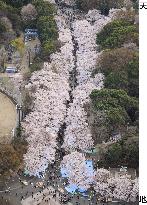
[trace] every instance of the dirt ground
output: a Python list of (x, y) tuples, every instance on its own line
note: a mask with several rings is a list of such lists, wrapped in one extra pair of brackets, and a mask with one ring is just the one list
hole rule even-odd
[(10, 142), (10, 136), (13, 128), (15, 128), (16, 124), (17, 113), (16, 112), (15, 106), (9, 98), (5, 95), (0, 92), (0, 143), (9, 142)]

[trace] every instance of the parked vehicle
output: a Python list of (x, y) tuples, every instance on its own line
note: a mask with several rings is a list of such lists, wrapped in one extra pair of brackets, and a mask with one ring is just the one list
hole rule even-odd
[(28, 182), (26, 181), (21, 181), (23, 185), (24, 184), (26, 187), (28, 184)]
[(5, 71), (7, 73), (16, 73), (17, 72), (17, 68), (15, 67), (7, 67)]

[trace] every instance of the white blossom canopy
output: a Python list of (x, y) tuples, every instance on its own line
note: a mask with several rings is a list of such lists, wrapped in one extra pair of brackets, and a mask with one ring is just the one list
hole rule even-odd
[(80, 153), (76, 151), (77, 152), (73, 152), (70, 154), (65, 156), (62, 161), (61, 163), (61, 167), (65, 168), (67, 170), (68, 176), (68, 181), (70, 184), (74, 184), (78, 186), (78, 188), (82, 189), (86, 189), (90, 188), (90, 184), (93, 183), (94, 176), (94, 172), (93, 174), (89, 173), (89, 172), (86, 166), (86, 159), (84, 155), (85, 154)]
[(95, 173), (95, 183), (96, 181), (94, 188), (97, 193), (104, 197), (108, 198), (110, 197), (124, 201), (136, 201), (136, 199), (139, 193), (139, 188), (138, 179), (132, 180), (128, 177), (128, 175), (117, 176), (113, 177), (109, 171), (105, 169), (97, 169), (97, 171)]
[[(24, 157), (26, 167), (30, 175), (39, 175), (39, 172), (44, 172), (48, 165), (48, 163), (53, 163), (55, 159), (55, 154), (57, 146), (57, 135), (60, 128), (64, 121), (66, 114), (66, 102), (69, 101), (69, 94), (70, 88), (68, 80), (69, 80), (69, 72), (73, 69), (74, 63), (73, 64), (74, 58), (72, 54), (73, 47), (71, 34), (69, 29), (63, 28), (59, 26), (59, 40), (65, 44), (61, 48), (61, 52), (57, 52), (51, 56), (51, 63), (46, 62), (43, 69), (37, 72), (34, 72), (31, 78), (31, 82), (25, 87), (31, 91), (31, 88), (35, 88), (35, 93), (31, 93), (34, 99), (34, 106), (32, 111), (27, 115), (22, 124), (23, 128), (25, 129), (25, 133), (27, 137), (28, 144), (28, 151)], [(59, 17), (57, 21), (57, 25), (59, 21)]]

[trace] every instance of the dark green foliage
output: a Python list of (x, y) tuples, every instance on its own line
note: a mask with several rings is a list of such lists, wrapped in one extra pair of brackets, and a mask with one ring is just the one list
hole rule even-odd
[(116, 20), (112, 22), (107, 24), (100, 33), (97, 34), (97, 44), (101, 45), (103, 49), (109, 48), (113, 48), (120, 47), (123, 45), (121, 44), (132, 42), (132, 43), (136, 43), (138, 46), (138, 30), (137, 26), (132, 24), (133, 23), (128, 21), (122, 20)]
[(128, 77), (125, 71), (121, 71), (119, 72), (112, 72), (108, 75), (106, 76), (105, 81), (105, 87), (115, 89), (115, 88), (122, 89), (127, 91), (128, 87)]
[(104, 166), (107, 165), (105, 166), (117, 167), (118, 165), (127, 166), (131, 168), (137, 168), (139, 165), (139, 144), (138, 137), (128, 137), (130, 138), (125, 138), (119, 142), (116, 143), (110, 146), (108, 150), (104, 155), (103, 158), (103, 162), (102, 162)]
[(127, 67), (128, 81), (128, 85), (129, 89), (128, 92), (131, 96), (135, 96), (139, 97), (139, 59), (137, 58), (135, 59), (134, 59), (128, 63)]
[(126, 91), (130, 96), (138, 97), (139, 93), (139, 61), (138, 52), (135, 50), (133, 50), (125, 48), (116, 48), (118, 49), (106, 50), (104, 51), (99, 62), (95, 71), (96, 72), (100, 72), (104, 73), (105, 77), (104, 83), (106, 88), (118, 89), (122, 89)]
[(39, 16), (51, 16), (55, 15), (56, 11), (55, 6), (46, 1), (46, 2), (42, 0), (33, 0), (32, 3), (35, 7), (37, 9), (38, 15)]
[(90, 9), (97, 8), (98, 4), (98, 0), (76, 0), (76, 4), (78, 9), (85, 11), (88, 11)]
[(121, 8), (123, 5), (123, 0), (116, 0), (118, 1), (114, 0), (76, 0), (76, 2), (77, 8), (87, 12), (88, 10), (92, 9), (96, 9), (100, 10), (102, 14), (107, 15), (109, 14), (109, 10), (112, 8)]
[(132, 0), (133, 4), (133, 7), (137, 12), (139, 8), (139, 1), (137, 0)]
[(115, 72), (111, 72), (107, 77), (106, 75), (105, 82), (105, 86), (108, 88), (113, 88), (122, 89), (126, 90), (129, 95), (132, 96), (138, 97), (139, 95), (139, 66), (137, 61), (133, 60), (134, 61), (130, 61), (124, 70), (125, 71)]
[(41, 57), (45, 60), (49, 60), (50, 58), (49, 59), (50, 54), (54, 53), (58, 48), (60, 46), (58, 41), (56, 40), (55, 40), (51, 39), (53, 40), (48, 40), (43, 43), (42, 48)]
[(22, 128), (20, 126), (16, 128), (16, 135), (17, 137), (21, 137), (22, 133)]
[(43, 62), (42, 59), (37, 56), (36, 56), (33, 61), (34, 62), (30, 65), (30, 69), (31, 73), (35, 71), (41, 70), (43, 66)]
[(23, 111), (25, 115), (29, 113), (32, 107), (33, 99), (28, 90), (24, 89), (22, 93), (22, 99), (23, 107)]
[(138, 109), (138, 100), (135, 98), (128, 96), (126, 92), (122, 90), (110, 89), (103, 89), (101, 90), (93, 90), (90, 96), (93, 104), (96, 110), (100, 110), (105, 112), (106, 113), (109, 124), (114, 127), (118, 127), (124, 125), (129, 122), (131, 123), (131, 119), (128, 113), (128, 109), (129, 110), (132, 108), (134, 108), (134, 113), (132, 113), (134, 117)]
[[(55, 52), (57, 49), (58, 45), (57, 41), (58, 37), (58, 32), (56, 23), (54, 19), (54, 15), (56, 14), (56, 10), (55, 6), (54, 6), (48, 2), (46, 2), (42, 0), (33, 0), (32, 4), (34, 5), (37, 11), (38, 15), (36, 26), (39, 32), (39, 37), (41, 41), (42, 45), (42, 47), (41, 58), (44, 60), (48, 60), (51, 53)], [(31, 71), (32, 73), (32, 68)]]
[(112, 167), (115, 163), (116, 167), (119, 163), (119, 161), (122, 155), (123, 155), (123, 151), (122, 147), (120, 143), (115, 143), (117, 144), (113, 144), (109, 149), (105, 156), (106, 165), (108, 161), (109, 166), (111, 164)]
[[(17, 0), (16, 1), (12, 0), (12, 1), (7, 0), (3, 1), (0, 0), (0, 11), (2, 16), (6, 16), (11, 22), (16, 36), (19, 36), (23, 30), (24, 31), (27, 28), (37, 28), (38, 30), (39, 38), (41, 42), (41, 47), (42, 51), (40, 57), (44, 60), (48, 60), (51, 53), (55, 52), (60, 44), (57, 42), (58, 36), (58, 32), (55, 20), (54, 21), (54, 16), (56, 13), (56, 9), (54, 5), (49, 3), (49, 2), (41, 0), (34, 0), (30, 1), (26, 0), (21, 1)], [(37, 11), (37, 18), (33, 20), (27, 21), (23, 21), (21, 17), (20, 13), (22, 6), (29, 4), (27, 3), (32, 3), (35, 7)], [(38, 61), (31, 66), (31, 72), (38, 70), (39, 65)], [(0, 32), (1, 33), (5, 32), (5, 28), (4, 25), (1, 25)], [(1, 39), (4, 41), (5, 43), (5, 39)]]
[(6, 33), (6, 28), (4, 24), (0, 21), (0, 35), (4, 33), (5, 31)]
[[(94, 76), (97, 73), (101, 72), (105, 75), (104, 84), (106, 88), (99, 91), (97, 90), (93, 90), (90, 96), (91, 98), (91, 105), (96, 113), (105, 112), (107, 120), (104, 122), (107, 129), (109, 138), (120, 132), (122, 140), (112, 145), (108, 144), (109, 145), (102, 150), (99, 166), (110, 167), (117, 167), (118, 165), (127, 166), (131, 168), (138, 168), (138, 158), (139, 152), (138, 141), (138, 137), (136, 137), (138, 132), (138, 112), (139, 78), (139, 68), (138, 45), (138, 25), (134, 25), (134, 17), (130, 19), (130, 14), (125, 15), (121, 13), (120, 18), (121, 16), (122, 20), (116, 20), (112, 22), (107, 24), (104, 28), (97, 36), (97, 44), (101, 45), (101, 49), (105, 49), (101, 55), (101, 59), (98, 59), (97, 67), (93, 73)], [(95, 115), (91, 126), (92, 130), (94, 127), (94, 136), (100, 137), (100, 132), (96, 129), (96, 125), (99, 129), (99, 125), (97, 122), (97, 116)], [(136, 131), (131, 137), (127, 135), (128, 131), (131, 127), (135, 127)], [(105, 141), (110, 140), (106, 138)], [(123, 44), (126, 44), (123, 48)], [(95, 120), (97, 124), (94, 124)]]
[(39, 18), (37, 22), (37, 27), (39, 31), (41, 41), (44, 42), (50, 39), (57, 39), (58, 35), (58, 33), (55, 21), (52, 16), (43, 16), (39, 17)]
[(20, 17), (20, 13), (19, 9), (16, 8), (11, 6), (12, 5), (9, 5), (2, 1), (0, 1), (0, 11), (3, 16), (7, 16), (11, 22), (13, 26), (13, 29), (17, 32), (19, 32), (22, 28), (22, 22)]
[(138, 61), (139, 59), (135, 58), (137, 59), (134, 59), (124, 66), (122, 68), (120, 67), (121, 70), (115, 71), (115, 70), (111, 72), (107, 75), (106, 76), (105, 81), (105, 85), (107, 88), (111, 88), (116, 89), (114, 88), (126, 90), (129, 95), (131, 96), (138, 97), (139, 95), (139, 61)]
[(16, 8), (22, 7), (22, 6), (27, 4), (32, 2), (30, 1), (32, 0), (4, 0), (2, 1), (14, 7), (18, 7)]
[(90, 104), (86, 104), (84, 108), (87, 113), (89, 128), (90, 126), (92, 136), (95, 143), (95, 144), (99, 144), (105, 141), (109, 140), (109, 139), (111, 135), (111, 128), (107, 120), (107, 117), (105, 112), (100, 110), (97, 110), (95, 109), (93, 104), (91, 102)]

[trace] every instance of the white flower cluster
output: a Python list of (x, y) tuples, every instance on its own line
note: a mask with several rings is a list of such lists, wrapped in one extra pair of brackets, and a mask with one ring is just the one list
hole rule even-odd
[(77, 152), (72, 152), (72, 153), (64, 157), (61, 163), (61, 167), (67, 170), (68, 180), (69, 184), (74, 184), (78, 186), (78, 188), (82, 189), (86, 189), (86, 191), (89, 187), (90, 189), (90, 185), (93, 181), (94, 174), (90, 173), (87, 168), (86, 165), (86, 159), (84, 155), (85, 154), (80, 153), (76, 151)]
[(65, 133), (65, 137), (63, 146), (66, 150), (70, 150), (70, 151), (78, 149), (85, 151), (93, 147), (93, 141), (92, 137), (87, 121), (87, 114), (84, 109), (84, 105), (89, 101), (89, 95), (93, 89), (101, 89), (103, 86), (103, 75), (99, 73), (93, 78), (90, 76), (94, 68), (95, 70), (96, 61), (99, 55), (96, 50), (96, 33), (103, 27), (101, 26), (105, 24), (111, 19), (107, 18), (102, 18), (102, 23), (99, 18), (100, 29), (97, 25), (99, 23), (92, 25), (86, 20), (78, 20), (73, 23), (73, 34), (78, 44), (78, 50), (76, 54), (77, 56), (77, 81), (78, 85), (72, 93), (73, 95), (73, 103), (71, 103), (67, 113), (66, 123), (67, 127)]
[(30, 90), (35, 87), (35, 93), (32, 94), (34, 99), (34, 106), (32, 112), (28, 114), (22, 124), (26, 134), (29, 145), (27, 154), (24, 157), (25, 162), (27, 169), (31, 175), (38, 175), (40, 171), (44, 172), (47, 167), (48, 163), (52, 163), (55, 159), (56, 143), (57, 134), (61, 125), (63, 124), (66, 114), (66, 103), (69, 99), (69, 93), (70, 89), (68, 80), (69, 78), (69, 71), (73, 70), (74, 62), (74, 57), (72, 56), (72, 52), (73, 48), (71, 35), (69, 29), (64, 29), (58, 26), (59, 32), (59, 40), (64, 44), (61, 48), (61, 52), (56, 53), (51, 56), (51, 63), (44, 63), (44, 68), (40, 71), (34, 72), (31, 78), (31, 82), (25, 87)]
[(96, 171), (91, 173), (87, 168), (86, 164), (86, 160), (85, 155), (76, 151), (70, 154), (65, 156), (62, 161), (61, 164), (61, 168), (62, 168), (67, 171), (66, 172), (68, 179), (69, 184), (73, 184), (77, 185), (78, 188), (87, 190), (93, 184), (95, 190), (97, 194), (103, 197), (108, 198), (112, 198), (120, 200), (129, 202), (130, 201), (135, 202), (137, 198), (139, 193), (139, 189), (138, 178), (134, 180), (133, 180), (126, 174), (115, 176), (112, 175), (108, 170), (101, 168)]
[(55, 0), (44, 0), (47, 1), (52, 4), (55, 4)]
[(136, 200), (136, 197), (139, 196), (139, 181), (137, 177), (135, 180), (134, 178), (133, 184), (134, 182), (133, 189), (131, 191), (129, 200), (133, 202), (137, 201)]
[(74, 6), (76, 1), (77, 0), (61, 0), (61, 2), (66, 4), (70, 6)]
[[(24, 155), (24, 157), (26, 168), (30, 175), (34, 175), (40, 177), (40, 172), (43, 173), (48, 166), (48, 163), (53, 163), (54, 161), (55, 153), (57, 145), (56, 142), (56, 136), (55, 134), (51, 134), (44, 130), (43, 129), (41, 130), (35, 129), (37, 130), (32, 129), (32, 138), (29, 137), (28, 139), (29, 147), (27, 152), (28, 153)], [(31, 131), (30, 132), (31, 134)]]
[(110, 172), (108, 170), (101, 168), (102, 169), (98, 169), (95, 173), (95, 178), (96, 184), (94, 188), (96, 192), (100, 194), (102, 196), (108, 198), (108, 197), (112, 197), (112, 192), (110, 186), (109, 188), (109, 183), (107, 182), (110, 176)]
[(122, 200), (125, 201), (136, 201), (137, 195), (138, 197), (139, 188), (138, 179), (132, 180), (127, 176), (129, 175), (124, 175), (115, 177), (111, 176), (110, 172), (108, 170), (104, 169), (97, 169), (97, 170), (95, 173), (95, 180), (96, 182), (94, 187), (95, 191), (101, 195), (102, 196), (107, 198), (112, 197), (116, 199)]

